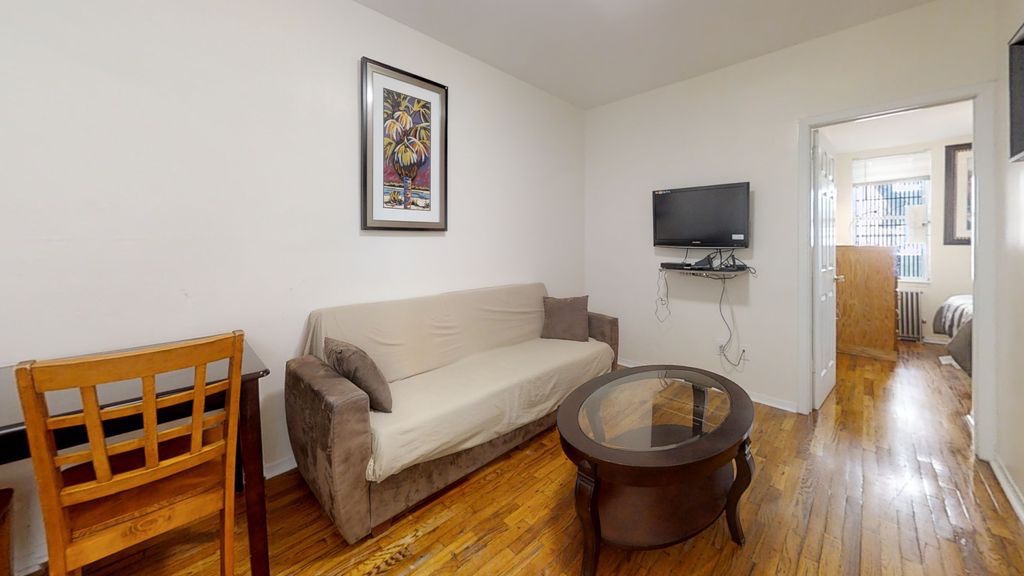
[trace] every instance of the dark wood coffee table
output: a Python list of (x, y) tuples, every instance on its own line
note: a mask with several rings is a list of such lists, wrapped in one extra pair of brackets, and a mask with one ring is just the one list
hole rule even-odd
[(695, 536), (715, 522), (724, 510), (733, 540), (742, 546), (744, 538), (737, 511), (739, 500), (750, 484), (753, 468), (749, 439), (754, 411), (750, 397), (731, 380), (706, 370), (672, 365), (654, 365), (616, 371), (591, 380), (570, 394), (559, 408), (556, 419), (564, 452), (577, 466), (575, 505), (584, 530), (583, 575), (595, 575), (601, 541), (629, 549), (649, 549), (672, 545)]

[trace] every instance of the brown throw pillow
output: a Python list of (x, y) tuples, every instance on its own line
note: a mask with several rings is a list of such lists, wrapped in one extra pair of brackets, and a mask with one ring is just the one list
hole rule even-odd
[(587, 341), (589, 336), (588, 295), (579, 297), (559, 298), (544, 297), (545, 320), (542, 331), (541, 338), (558, 339), (578, 341)]
[(369, 396), (370, 408), (377, 411), (390, 413), (392, 409), (392, 398), (389, 385), (380, 369), (364, 350), (352, 344), (330, 338), (325, 338), (324, 345), (324, 353), (327, 363), (341, 375), (351, 381)]

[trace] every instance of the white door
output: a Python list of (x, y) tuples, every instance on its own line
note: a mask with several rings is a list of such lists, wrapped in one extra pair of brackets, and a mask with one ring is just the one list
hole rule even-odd
[(832, 146), (820, 131), (813, 132), (813, 204), (813, 225), (814, 307), (813, 346), (814, 368), (813, 403), (815, 409), (819, 409), (836, 384), (836, 269), (836, 184), (835, 177), (836, 161)]

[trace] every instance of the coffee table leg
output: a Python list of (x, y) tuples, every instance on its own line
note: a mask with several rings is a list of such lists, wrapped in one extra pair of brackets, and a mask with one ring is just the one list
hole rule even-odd
[(707, 394), (705, 389), (698, 386), (692, 386), (693, 402), (693, 413), (691, 426), (693, 437), (697, 437), (703, 435), (703, 420), (705, 415), (706, 399)]
[(738, 545), (744, 545), (745, 539), (738, 513), (738, 504), (741, 497), (750, 484), (754, 468), (754, 464), (750, 450), (750, 440), (746, 438), (740, 446), (735, 460), (736, 466), (736, 477), (728, 495), (726, 510), (728, 524), (732, 538)]
[(586, 576), (595, 576), (597, 564), (600, 549), (600, 526), (597, 505), (597, 481), (595, 472), (592, 465), (585, 461), (578, 466), (575, 490), (575, 507), (583, 528), (584, 545), (581, 575)]

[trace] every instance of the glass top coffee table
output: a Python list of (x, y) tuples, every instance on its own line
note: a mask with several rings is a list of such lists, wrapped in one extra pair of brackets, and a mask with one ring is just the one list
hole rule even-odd
[(558, 409), (557, 420), (563, 451), (577, 466), (575, 497), (576, 509), (584, 530), (583, 575), (595, 574), (601, 542), (632, 549), (647, 549), (671, 545), (693, 537), (715, 522), (725, 511), (733, 540), (742, 545), (744, 538), (737, 512), (738, 501), (749, 485), (753, 469), (749, 437), (753, 421), (753, 405), (748, 395), (728, 378), (704, 370), (680, 366), (658, 365), (621, 370), (595, 378), (570, 394)]

